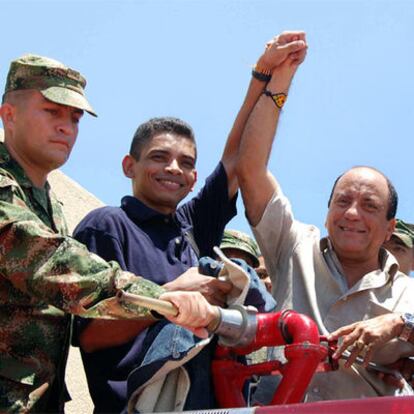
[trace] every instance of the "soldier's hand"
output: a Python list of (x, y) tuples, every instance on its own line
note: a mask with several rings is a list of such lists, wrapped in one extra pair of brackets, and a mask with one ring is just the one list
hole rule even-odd
[(274, 37), (266, 43), (265, 51), (264, 52), (257, 62), (257, 66), (271, 72), (287, 60), (292, 64), (299, 65), (305, 59), (307, 47), (305, 31), (286, 31), (279, 35)]
[(196, 291), (201, 293), (207, 300), (210, 304), (218, 306), (224, 306), (226, 303), (226, 297), (232, 288), (232, 283), (227, 281), (223, 281), (216, 278), (200, 274), (197, 267), (192, 267), (184, 273), (174, 280), (162, 286), (168, 291)]
[(201, 338), (208, 338), (208, 332), (206, 328), (211, 322), (216, 321), (219, 316), (219, 311), (217, 307), (210, 305), (204, 297), (198, 292), (190, 292), (174, 291), (172, 292), (167, 292), (162, 294), (159, 299), (166, 300), (174, 304), (178, 311), (177, 316), (166, 316), (166, 318), (172, 322), (192, 331), (197, 336)]

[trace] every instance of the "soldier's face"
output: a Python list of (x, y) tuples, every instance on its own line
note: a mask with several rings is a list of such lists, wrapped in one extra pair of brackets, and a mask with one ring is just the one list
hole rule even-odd
[(408, 275), (409, 275), (414, 266), (414, 248), (407, 247), (397, 236), (393, 235), (390, 240), (384, 243), (384, 247), (394, 255), (398, 262), (400, 269), (400, 271)]
[(195, 167), (196, 153), (194, 143), (185, 137), (169, 133), (161, 133), (152, 138), (142, 149), (140, 159), (135, 161), (131, 156), (125, 157), (123, 166), (125, 174), (132, 179), (134, 196), (148, 206), (164, 214), (169, 214), (175, 211), (179, 202), (188, 195), (195, 185), (197, 175)]
[(61, 166), (68, 158), (70, 154), (77, 137), (79, 121), (83, 114), (81, 110), (71, 107), (54, 103), (44, 98), (40, 92), (36, 91), (27, 91), (23, 99), (20, 99), (14, 107), (14, 114), (13, 121), (10, 125), (12, 132), (13, 139), (11, 143), (16, 153), (28, 163), (32, 166), (41, 170), (50, 171)]

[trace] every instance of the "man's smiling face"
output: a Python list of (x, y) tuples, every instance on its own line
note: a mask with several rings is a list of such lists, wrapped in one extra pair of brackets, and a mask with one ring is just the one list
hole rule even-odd
[(369, 168), (362, 167), (352, 169), (346, 173), (339, 179), (333, 194), (326, 221), (326, 227), (334, 249), (339, 259), (364, 261), (378, 257), (378, 253), (382, 243), (390, 238), (395, 224), (395, 219), (387, 220), (387, 213), (389, 202), (389, 191), (386, 179), (378, 172)]
[(142, 149), (139, 161), (129, 156), (129, 168), (124, 168), (126, 175), (132, 179), (134, 196), (151, 208), (164, 214), (169, 214), (175, 211), (180, 201), (185, 198), (195, 185), (197, 175), (195, 167), (196, 153), (195, 145), (192, 141), (185, 137), (171, 133), (160, 133), (152, 138)]

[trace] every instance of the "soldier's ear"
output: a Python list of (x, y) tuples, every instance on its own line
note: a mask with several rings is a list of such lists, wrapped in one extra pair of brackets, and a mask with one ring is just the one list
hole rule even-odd
[(123, 171), (125, 176), (132, 179), (135, 175), (134, 166), (136, 161), (135, 160), (132, 156), (128, 154), (123, 158), (122, 165)]
[(0, 116), (3, 122), (4, 130), (8, 130), (13, 127), (15, 120), (16, 107), (10, 103), (6, 102), (0, 108)]

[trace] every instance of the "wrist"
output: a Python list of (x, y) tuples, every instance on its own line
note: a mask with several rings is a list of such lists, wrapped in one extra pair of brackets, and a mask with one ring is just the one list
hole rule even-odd
[(289, 76), (286, 72), (283, 72), (275, 70), (274, 72), (273, 70), (272, 76), (268, 84), (267, 85), (267, 89), (274, 93), (274, 92), (283, 93), (287, 93), (289, 89), (292, 79), (293, 76)]
[(399, 333), (398, 338), (403, 341), (408, 342), (412, 340), (414, 328), (414, 314), (408, 313), (404, 313), (399, 315), (400, 322), (398, 323), (401, 324), (402, 322), (402, 328)]
[(261, 82), (265, 82), (266, 83), (270, 81), (271, 77), (271, 70), (263, 66), (258, 65), (260, 64), (255, 64), (252, 69), (252, 77), (256, 79)]

